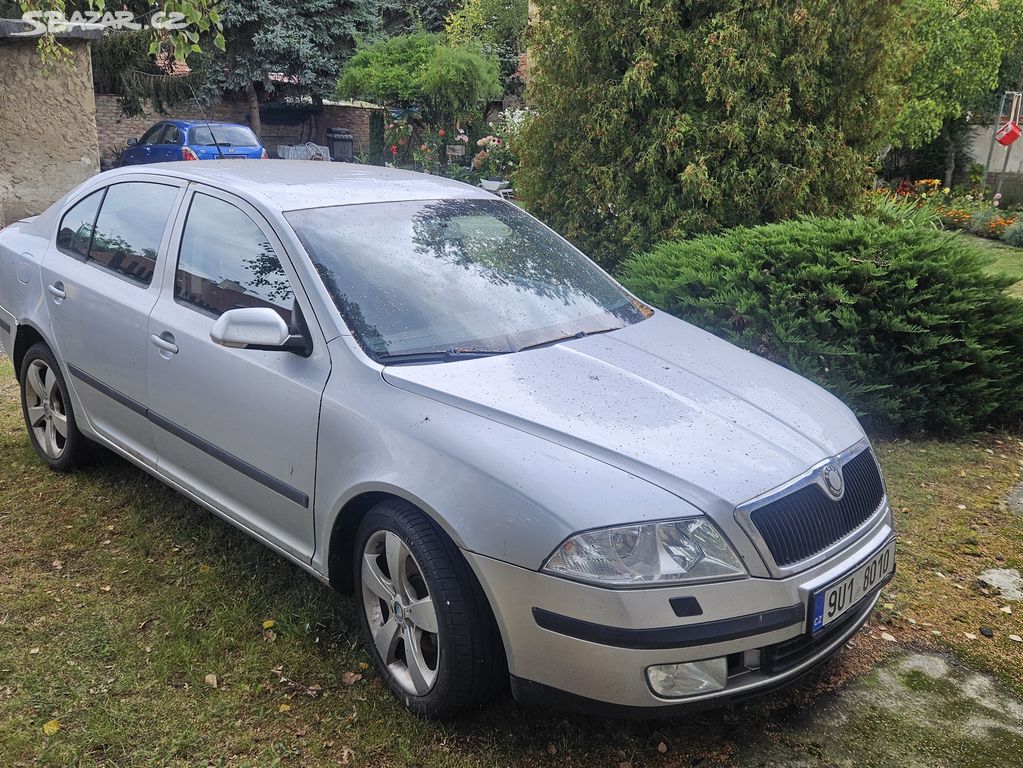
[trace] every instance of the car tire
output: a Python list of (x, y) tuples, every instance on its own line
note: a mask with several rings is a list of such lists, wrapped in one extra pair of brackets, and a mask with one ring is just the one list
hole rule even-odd
[(48, 346), (43, 343), (36, 343), (26, 351), (21, 363), (19, 379), (23, 415), (31, 444), (41, 459), (54, 471), (67, 472), (87, 464), (92, 455), (92, 444), (78, 429), (69, 393), (58, 363)]
[[(503, 648), (488, 600), (461, 552), (445, 533), (417, 508), (398, 499), (378, 503), (363, 517), (356, 535), (353, 561), (355, 596), (364, 637), (381, 675), (396, 697), (412, 712), (430, 718), (447, 718), (480, 704), (494, 692), (506, 666)], [(398, 567), (397, 585), (390, 575)]]

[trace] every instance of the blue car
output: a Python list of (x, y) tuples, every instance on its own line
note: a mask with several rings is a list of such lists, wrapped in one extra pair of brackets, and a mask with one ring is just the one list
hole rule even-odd
[(139, 139), (130, 138), (121, 158), (121, 166), (181, 160), (249, 159), (267, 159), (267, 153), (251, 129), (244, 125), (220, 122), (180, 120), (167, 120), (155, 124)]

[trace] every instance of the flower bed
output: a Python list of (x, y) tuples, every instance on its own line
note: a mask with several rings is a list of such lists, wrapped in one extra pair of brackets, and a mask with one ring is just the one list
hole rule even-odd
[(1013, 209), (1007, 209), (1002, 205), (1002, 194), (982, 195), (976, 184), (971, 188), (953, 190), (942, 186), (939, 179), (902, 180), (893, 186), (882, 187), (874, 193), (868, 205), (878, 212), (890, 215), (899, 210), (905, 218), (927, 218), (929, 212), (943, 228), (967, 231), (975, 235), (991, 239), (1005, 239), (1005, 235), (1021, 216), (1017, 206)]

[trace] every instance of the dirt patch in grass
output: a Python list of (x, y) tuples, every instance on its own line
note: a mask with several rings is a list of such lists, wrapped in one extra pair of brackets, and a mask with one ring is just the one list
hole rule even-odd
[[(999, 500), (1019, 478), (1020, 443), (1007, 437), (954, 443), (887, 443), (879, 446), (901, 527), (898, 576), (881, 601), (889, 607), (862, 632), (819, 676), (766, 701), (665, 722), (625, 723), (522, 710), (505, 693), (484, 710), (453, 724), (436, 724), (409, 716), (382, 688), (361, 645), (351, 604), (296, 568), (129, 465), (114, 458), (86, 472), (65, 476), (45, 472), (28, 446), (8, 362), (0, 364), (0, 766), (306, 765), (527, 766), (725, 766), (745, 757), (750, 729), (803, 744), (788, 723), (814, 716), (843, 684), (862, 675), (901, 645), (946, 644), (1009, 679), (1023, 667), (1023, 648), (1010, 645), (1007, 634), (1020, 631), (1023, 612), (1002, 614), (997, 596), (982, 594), (974, 576), (985, 568), (1023, 566), (1021, 520), (999, 507)], [(981, 622), (995, 628), (995, 638), (965, 639)], [(881, 639), (881, 631), (898, 636), (898, 644)]]

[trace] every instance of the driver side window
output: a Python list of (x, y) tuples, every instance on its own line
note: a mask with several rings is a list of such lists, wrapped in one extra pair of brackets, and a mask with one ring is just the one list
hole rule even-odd
[(160, 143), (160, 140), (165, 128), (165, 124), (158, 124), (147, 131), (139, 142), (140, 145), (155, 145)]
[(278, 312), (285, 322), (291, 325), (294, 294), (274, 248), (262, 231), (250, 217), (233, 205), (218, 198), (196, 192), (192, 199), (182, 236), (175, 278), (175, 299), (216, 317), (231, 309), (250, 307), (268, 307)]

